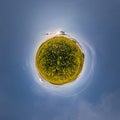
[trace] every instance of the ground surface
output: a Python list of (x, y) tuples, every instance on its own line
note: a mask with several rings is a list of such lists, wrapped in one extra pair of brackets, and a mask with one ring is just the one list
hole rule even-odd
[(81, 49), (76, 42), (72, 40), (69, 38), (61, 36), (56, 36), (54, 37), (49, 39), (42, 44), (39, 48), (36, 55), (36, 66), (39, 73), (41, 77), (48, 81), (49, 82), (53, 84), (60, 85), (67, 83), (68, 83), (75, 80), (78, 76), (82, 70), (84, 62), (84, 55)]

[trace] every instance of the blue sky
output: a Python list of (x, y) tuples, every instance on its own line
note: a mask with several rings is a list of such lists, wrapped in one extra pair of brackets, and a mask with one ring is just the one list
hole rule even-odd
[[(120, 118), (120, 63), (119, 65), (120, 57), (119, 53), (120, 49), (119, 43), (120, 44), (120, 0), (58, 0), (0, 0), (0, 120), (119, 120)], [(94, 66), (94, 70), (91, 83), (87, 87), (84, 91), (77, 95), (68, 97), (56, 95), (49, 92), (35, 81), (35, 79), (31, 73), (30, 59), (32, 58), (32, 52), (39, 37), (42, 37), (46, 32), (53, 31), (60, 28), (71, 34), (84, 37), (91, 45), (95, 51), (96, 55)]]

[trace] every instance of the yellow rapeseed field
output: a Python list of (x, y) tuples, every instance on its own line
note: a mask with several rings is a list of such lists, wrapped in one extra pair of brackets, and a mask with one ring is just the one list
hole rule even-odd
[(61, 36), (56, 36), (47, 40), (43, 43), (40, 46), (36, 54), (36, 66), (39, 74), (42, 78), (50, 83), (57, 85), (63, 85), (63, 84), (71, 82), (75, 80), (81, 72), (84, 64), (84, 53), (83, 53), (81, 48), (80, 47), (76, 42), (71, 39), (67, 37)]

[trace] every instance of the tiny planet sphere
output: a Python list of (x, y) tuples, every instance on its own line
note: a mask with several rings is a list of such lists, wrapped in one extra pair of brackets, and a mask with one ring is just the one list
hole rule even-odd
[(63, 35), (64, 34), (65, 34), (63, 30), (59, 35), (56, 35), (51, 38), (48, 39), (40, 45), (37, 51), (35, 61), (36, 66), (38, 73), (42, 79), (43, 79), (52, 84), (57, 85), (62, 85), (68, 83), (69, 83), (75, 80), (82, 71), (84, 63), (84, 54), (81, 48), (73, 39)]

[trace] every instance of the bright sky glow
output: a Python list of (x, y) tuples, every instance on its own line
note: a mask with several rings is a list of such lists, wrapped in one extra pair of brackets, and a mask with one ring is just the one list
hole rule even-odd
[[(51, 34), (51, 32), (46, 36), (45, 36), (43, 40), (41, 39), (39, 39), (35, 46), (36, 47), (32, 50), (34, 50), (31, 56), (31, 68), (33, 76), (33, 78), (39, 85), (43, 87), (48, 91), (51, 93), (64, 96), (70, 96), (75, 95), (83, 91), (90, 83), (92, 79), (92, 75), (94, 71), (95, 59), (95, 52), (91, 45), (84, 39), (84, 40), (78, 37), (77, 38), (73, 37), (69, 37), (72, 39), (73, 39), (80, 45), (85, 56), (85, 60), (82, 72), (81, 73), (76, 80), (70, 83), (69, 83), (62, 85), (55, 85), (51, 84), (48, 82), (44, 80), (44, 81), (41, 79), (36, 68), (35, 63), (35, 56), (38, 48), (43, 41), (56, 35), (60, 35), (62, 33), (59, 31), (56, 32), (52, 32)], [(71, 36), (69, 35), (71, 34), (64, 35), (67, 37)]]

